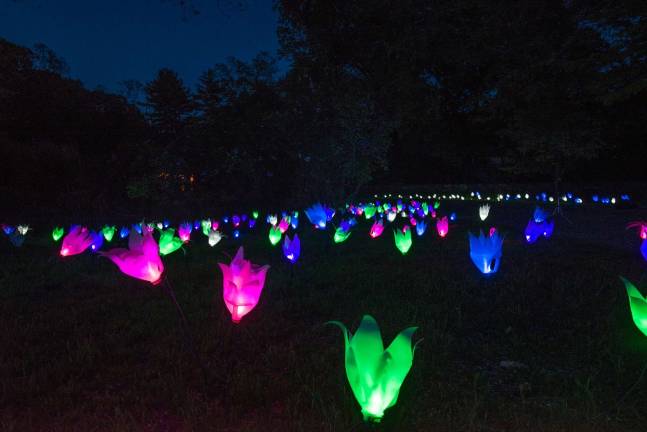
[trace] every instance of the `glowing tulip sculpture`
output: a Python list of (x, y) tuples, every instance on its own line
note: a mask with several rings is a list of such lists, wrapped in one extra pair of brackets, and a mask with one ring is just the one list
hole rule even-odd
[(538, 223), (535, 219), (530, 219), (525, 229), (524, 233), (526, 241), (530, 244), (535, 243), (544, 232), (544, 221)]
[(554, 220), (550, 219), (544, 219), (539, 223), (534, 217), (529, 220), (524, 233), (527, 242), (531, 244), (535, 242), (542, 236), (548, 238), (552, 236), (554, 229)]
[(448, 233), (449, 226), (449, 222), (447, 216), (444, 216), (444, 217), (437, 219), (436, 224), (437, 231), (440, 237), (444, 238)]
[(427, 228), (427, 223), (423, 220), (419, 220), (416, 226), (416, 232), (418, 236), (422, 236), (425, 232)]
[(107, 242), (111, 242), (113, 238), (116, 231), (116, 227), (114, 226), (109, 226), (107, 225), (103, 227), (101, 231), (104, 238)]
[(24, 243), (26, 235), (20, 233), (18, 230), (14, 230), (7, 236), (14, 247), (21, 247)]
[(103, 234), (101, 232), (97, 232), (91, 231), (90, 234), (92, 241), (91, 245), (90, 246), (90, 250), (94, 252), (98, 252), (101, 248), (103, 246), (104, 240)]
[[(201, 221), (201, 229), (203, 233), (205, 236), (209, 236), (210, 232), (211, 232), (212, 224), (210, 219), (205, 219)], [(214, 229), (217, 230), (217, 227)]]
[(645, 240), (643, 240), (641, 246), (640, 250), (643, 257), (646, 262), (647, 260), (647, 239)]
[(52, 232), (52, 237), (55, 242), (59, 241), (63, 236), (65, 231), (63, 227), (55, 227)]
[(638, 232), (639, 236), (642, 240), (647, 240), (647, 221), (634, 221), (636, 222), (632, 222), (627, 225), (627, 229), (636, 228), (638, 228)]
[(488, 204), (485, 204), (479, 207), (479, 216), (482, 221), (485, 221), (489, 215), (490, 207)]
[(496, 231), (492, 236), (486, 237), (481, 230), (479, 237), (477, 237), (469, 233), (470, 257), (475, 266), (484, 274), (489, 274), (496, 273), (499, 267), (502, 254), (502, 248), (503, 240)]
[(90, 231), (86, 227), (82, 227), (78, 225), (74, 225), (63, 239), (60, 251), (60, 256), (70, 256), (80, 254), (90, 247), (93, 242)]
[(272, 246), (274, 246), (278, 244), (281, 240), (282, 235), (281, 230), (279, 226), (271, 226), (268, 234), (269, 240)]
[(331, 215), (329, 219), (329, 214), (334, 214), (334, 212), (331, 213), (328, 208), (318, 202), (309, 208), (305, 210), (306, 215), (315, 228), (320, 229), (325, 229), (327, 223), (332, 217)]
[(223, 296), (225, 304), (231, 314), (233, 323), (237, 323), (257, 305), (264, 286), (265, 280), (269, 265), (261, 266), (254, 265), (249, 261), (244, 259), (244, 253), (242, 245), (229, 265), (218, 263), (223, 274)]
[(387, 219), (389, 222), (393, 222), (396, 218), (397, 216), (397, 212), (391, 211), (387, 213)]
[(281, 233), (282, 234), (286, 232), (289, 228), (290, 227), (289, 218), (287, 217), (283, 217), (278, 224), (278, 227)]
[(220, 231), (211, 229), (210, 230), (208, 234), (208, 242), (209, 246), (213, 247), (218, 243), (220, 242), (222, 238), (222, 234)]
[(134, 278), (150, 282), (154, 285), (158, 284), (164, 271), (164, 267), (159, 254), (159, 247), (151, 232), (145, 231), (142, 236), (134, 230), (129, 234), (129, 240), (128, 249), (122, 248), (115, 248), (105, 252), (100, 252), (100, 255), (106, 257), (116, 264), (123, 273)]
[(408, 252), (412, 244), (411, 230), (407, 225), (401, 230), (394, 230), (394, 238), (396, 247), (404, 256)]
[(376, 208), (373, 204), (369, 204), (365, 206), (363, 210), (364, 215), (367, 220), (372, 218), (375, 214), (377, 209)]
[(533, 221), (537, 223), (541, 223), (545, 221), (550, 217), (550, 213), (547, 211), (538, 206), (537, 206), (534, 211), (533, 216)]
[(270, 225), (275, 226), (277, 225), (278, 221), (278, 216), (276, 215), (268, 215), (267, 217), (267, 221)]
[(167, 255), (176, 251), (184, 244), (183, 240), (175, 235), (175, 231), (172, 227), (168, 229), (160, 232), (159, 245), (159, 252), (161, 256)]
[(120, 234), (120, 238), (124, 239), (124, 238), (128, 237), (130, 230), (126, 227), (125, 226), (121, 228), (120, 231), (119, 236)]
[(379, 422), (383, 416), (385, 410), (395, 405), (402, 385), (412, 366), (415, 347), (412, 343), (412, 337), (418, 327), (409, 327), (398, 334), (385, 351), (381, 334), (376, 320), (369, 315), (365, 315), (353, 336), (342, 322), (334, 321), (329, 323), (339, 326), (343, 333), (344, 338), (346, 375), (354, 395), (360, 406), (365, 421)]
[(190, 237), (192, 232), (192, 228), (193, 228), (191, 224), (187, 222), (180, 224), (178, 228), (178, 235), (182, 242), (187, 243), (190, 241)]
[(647, 337), (647, 300), (633, 284), (628, 280), (622, 277), (620, 279), (624, 282), (629, 301), (630, 309), (634, 323), (639, 330)]
[(4, 233), (8, 236), (14, 232), (16, 228), (10, 225), (2, 224), (2, 229)]
[(23, 236), (27, 234), (27, 233), (30, 229), (29, 225), (17, 225), (16, 228), (19, 234), (23, 235)]
[(300, 242), (297, 234), (295, 234), (292, 240), (286, 234), (282, 247), (285, 258), (293, 264), (297, 261), (300, 255)]
[(371, 228), (369, 233), (370, 237), (375, 238), (381, 236), (384, 230), (384, 225), (382, 220), (381, 219), (375, 222), (374, 222)]
[(341, 243), (347, 240), (351, 233), (350, 228), (351, 227), (347, 227), (341, 226), (337, 228), (334, 234), (334, 242), (337, 243)]

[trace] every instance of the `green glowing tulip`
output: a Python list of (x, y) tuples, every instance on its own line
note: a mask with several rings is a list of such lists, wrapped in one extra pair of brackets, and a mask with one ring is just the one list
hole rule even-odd
[(425, 216), (428, 215), (429, 211), (429, 207), (427, 202), (422, 202), (421, 206), (424, 214)]
[(62, 237), (64, 234), (64, 228), (60, 227), (55, 227), (52, 232), (52, 237), (54, 241), (59, 241)]
[(345, 347), (345, 364), (346, 374), (354, 395), (360, 406), (364, 420), (379, 422), (384, 414), (384, 410), (396, 404), (400, 389), (412, 365), (415, 347), (412, 347), (412, 336), (418, 327), (410, 327), (404, 330), (396, 337), (388, 348), (384, 350), (382, 338), (378, 324), (373, 317), (365, 315), (362, 319), (360, 326), (353, 336), (343, 324), (336, 321), (330, 322), (340, 327), (344, 335)]
[(201, 221), (201, 229), (204, 235), (208, 237), (211, 230), (211, 220), (209, 219), (205, 219)]
[(406, 229), (402, 230), (394, 230), (394, 236), (395, 244), (398, 250), (404, 255), (408, 252), (412, 244), (411, 231), (408, 226), (404, 228)]
[(160, 255), (167, 255), (179, 249), (183, 245), (183, 241), (179, 237), (175, 236), (175, 231), (172, 227), (164, 231), (160, 231), (159, 246), (159, 251)]
[(434, 210), (435, 209), (438, 209), (440, 207), (440, 203), (439, 201), (435, 201), (433, 205)]
[(272, 226), (270, 229), (269, 233), (269, 237), (270, 243), (274, 246), (280, 242), (282, 237), (281, 228), (277, 225), (278, 226)]
[(259, 212), (257, 211), (253, 211), (252, 214), (253, 218), (256, 219), (259, 217)]
[(334, 237), (334, 241), (335, 243), (339, 243), (343, 242), (348, 239), (349, 235), (350, 236), (351, 232), (350, 230), (346, 231), (342, 227), (338, 227), (335, 232)]
[(637, 328), (647, 337), (647, 300), (633, 284), (622, 276), (621, 279), (624, 283), (628, 295), (630, 308), (633, 320)]
[(374, 216), (376, 212), (376, 208), (373, 204), (369, 204), (364, 207), (364, 215), (366, 219), (370, 219)]
[(106, 241), (110, 242), (113, 238), (116, 231), (116, 227), (114, 226), (109, 226), (107, 225), (102, 228), (102, 233)]

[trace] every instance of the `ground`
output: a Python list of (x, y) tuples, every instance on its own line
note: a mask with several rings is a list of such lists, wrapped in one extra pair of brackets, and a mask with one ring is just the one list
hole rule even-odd
[[(240, 240), (226, 239), (212, 249), (198, 232), (186, 249), (164, 258), (166, 274), (188, 319), (190, 338), (182, 330), (174, 307), (163, 288), (127, 278), (109, 260), (91, 254), (61, 259), (49, 234), (51, 226), (37, 225), (22, 248), (13, 248), (3, 236), (0, 242), (0, 430), (7, 431), (298, 431), (614, 431), (644, 430), (647, 418), (647, 338), (634, 327), (620, 274), (632, 280), (644, 293), (647, 288), (647, 265), (639, 254), (637, 233), (624, 230), (626, 222), (646, 217), (643, 211), (594, 207), (566, 208), (568, 220), (557, 219), (554, 238), (527, 246), (521, 233), (534, 207), (518, 204), (494, 205), (487, 222), (479, 221), (476, 203), (442, 202), (439, 213), (458, 212), (458, 219), (443, 240), (430, 228), (423, 237), (414, 236), (411, 251), (404, 257), (395, 248), (390, 227), (377, 240), (368, 237), (369, 223), (362, 220), (345, 243), (334, 245), (331, 231), (315, 231), (301, 217), (302, 256), (294, 268), (282, 257), (280, 246), (270, 247), (265, 223)], [(415, 358), (396, 405), (388, 410), (380, 425), (365, 425), (345, 377), (342, 333), (326, 321), (341, 320), (354, 332), (363, 314), (372, 314), (380, 324), (386, 344), (407, 326), (418, 326)], [(239, 244), (245, 245), (245, 255), (255, 263), (271, 265), (259, 305), (237, 325), (232, 324), (222, 300), (222, 277), (217, 262), (229, 262)], [(500, 272), (489, 277), (482, 276), (469, 260), (467, 232), (494, 226), (506, 236)]]

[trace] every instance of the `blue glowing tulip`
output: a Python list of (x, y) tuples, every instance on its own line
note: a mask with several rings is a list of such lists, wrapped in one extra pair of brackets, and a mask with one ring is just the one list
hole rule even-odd
[(421, 220), (417, 222), (416, 227), (416, 232), (418, 236), (422, 236), (425, 232), (427, 227), (427, 223), (423, 220)]
[(645, 240), (643, 240), (642, 243), (640, 250), (642, 255), (646, 262), (647, 260), (647, 239)]
[[(332, 217), (331, 215), (329, 219), (330, 212), (328, 208), (319, 203), (317, 203), (305, 210), (306, 215), (315, 228), (320, 229), (325, 229), (327, 223)], [(334, 211), (332, 211), (332, 215), (334, 215)]]
[(300, 242), (297, 234), (296, 233), (291, 241), (287, 234), (285, 237), (282, 248), (285, 258), (293, 264), (297, 261), (300, 255)]
[(550, 213), (547, 211), (538, 206), (534, 209), (533, 220), (537, 223), (541, 223), (548, 219), (550, 217)]
[(126, 227), (122, 227), (119, 234), (120, 238), (124, 239), (124, 238), (128, 237), (130, 230)]
[(8, 237), (13, 246), (17, 247), (21, 247), (23, 244), (25, 240), (25, 235), (21, 234), (21, 233), (14, 229), (14, 230), (9, 233)]
[(8, 236), (12, 234), (15, 230), (15, 227), (8, 225), (4, 225), (3, 223), (2, 228), (3, 232)]
[(469, 233), (470, 257), (477, 268), (484, 274), (489, 274), (496, 273), (499, 267), (502, 254), (503, 239), (499, 236), (498, 232), (494, 232), (492, 236), (486, 237), (481, 230), (479, 237), (477, 237)]
[(92, 241), (90, 248), (93, 252), (96, 252), (100, 250), (103, 245), (104, 239), (104, 237), (101, 232), (96, 232), (92, 231), (90, 234)]

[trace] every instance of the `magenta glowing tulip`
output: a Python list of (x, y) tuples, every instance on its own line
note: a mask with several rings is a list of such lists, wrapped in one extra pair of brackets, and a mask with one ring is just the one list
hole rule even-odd
[(439, 236), (444, 238), (447, 235), (449, 226), (448, 225), (448, 220), (447, 216), (445, 216), (437, 220), (436, 226)]
[(76, 225), (71, 227), (70, 231), (63, 239), (60, 251), (60, 256), (70, 256), (79, 254), (83, 252), (92, 245), (94, 240), (89, 230), (85, 227)]
[(497, 231), (496, 227), (491, 227), (489, 231), (489, 236), (492, 237)]
[(262, 266), (254, 265), (249, 261), (244, 259), (244, 253), (242, 245), (236, 255), (229, 265), (218, 263), (223, 274), (223, 297), (227, 308), (231, 314), (233, 323), (237, 323), (257, 305), (264, 286), (266, 275), (269, 265)]
[(282, 218), (279, 223), (278, 225), (279, 231), (280, 229), (281, 234), (283, 234), (287, 231), (290, 226), (290, 224), (287, 218)]
[(379, 221), (374, 222), (371, 228), (369, 233), (370, 237), (375, 238), (379, 237), (383, 232), (384, 230), (384, 225), (382, 220), (377, 220)]
[(159, 254), (159, 247), (150, 231), (145, 230), (142, 236), (134, 230), (130, 232), (128, 249), (122, 248), (116, 248), (99, 254), (108, 258), (116, 264), (123, 273), (134, 278), (147, 281), (155, 285), (159, 283), (164, 270), (163, 264)]
[(185, 243), (189, 242), (192, 230), (192, 227), (190, 223), (184, 223), (179, 225), (178, 231), (178, 235), (181, 240)]
[(647, 238), (647, 221), (635, 221), (637, 222), (632, 222), (627, 225), (627, 229), (634, 228), (638, 228), (638, 232), (639, 236), (642, 240), (646, 240)]

